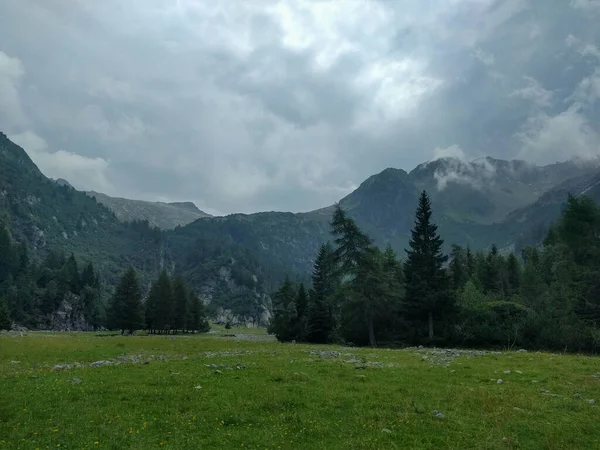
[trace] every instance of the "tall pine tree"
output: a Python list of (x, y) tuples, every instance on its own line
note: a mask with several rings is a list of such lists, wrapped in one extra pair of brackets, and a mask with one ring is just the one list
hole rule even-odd
[(334, 307), (333, 303), (335, 291), (337, 286), (337, 276), (332, 247), (329, 243), (325, 243), (320, 248), (314, 264), (312, 278), (312, 289), (309, 296), (308, 318), (307, 323), (307, 341), (315, 343), (330, 343), (335, 326)]
[[(366, 234), (362, 232), (353, 219), (349, 217), (340, 206), (336, 205), (331, 225), (337, 247), (334, 253), (334, 258), (348, 289), (344, 308), (353, 310), (352, 315), (360, 314), (363, 319), (370, 346), (376, 346), (376, 339), (375, 320), (381, 303), (388, 295), (386, 286), (381, 252), (376, 248), (372, 246), (372, 241)], [(344, 326), (348, 325), (345, 321)]]
[(144, 327), (144, 321), (142, 299), (141, 291), (135, 270), (130, 266), (123, 275), (119, 283), (111, 300), (110, 307), (110, 312), (115, 328), (120, 329), (123, 335), (126, 329), (131, 333)]
[(268, 328), (268, 332), (275, 335), (279, 341), (290, 341), (296, 338), (296, 332), (297, 314), (295, 300), (297, 294), (293, 284), (287, 276), (284, 282), (275, 295), (273, 301), (273, 315)]
[(437, 234), (437, 226), (432, 221), (432, 213), (431, 204), (427, 194), (424, 190), (420, 197), (414, 225), (409, 243), (410, 248), (406, 250), (407, 256), (404, 268), (406, 288), (405, 305), (409, 314), (416, 319), (427, 322), (428, 336), (431, 341), (434, 337), (434, 322), (443, 320), (445, 314), (453, 307), (453, 297), (449, 287), (449, 280), (444, 265), (448, 257), (442, 253), (443, 239)]
[(146, 323), (150, 332), (157, 332), (161, 333), (169, 330), (172, 322), (173, 299), (173, 292), (171, 280), (166, 270), (163, 270), (156, 281), (152, 285), (146, 301)]
[(189, 294), (188, 289), (183, 279), (179, 276), (175, 278), (173, 285), (173, 330), (174, 334), (178, 330), (183, 330), (185, 329)]
[(307, 330), (306, 329), (307, 325), (308, 305), (308, 296), (304, 284), (300, 283), (298, 291), (296, 295), (295, 303), (296, 307), (297, 317), (296, 330), (296, 339), (303, 341), (306, 339)]
[(6, 299), (4, 297), (0, 297), (0, 330), (11, 330), (11, 320), (7, 303)]

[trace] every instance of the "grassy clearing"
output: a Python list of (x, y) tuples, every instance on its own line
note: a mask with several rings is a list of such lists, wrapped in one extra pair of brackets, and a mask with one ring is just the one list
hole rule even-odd
[[(398, 449), (403, 448), (552, 449), (599, 448), (600, 380), (593, 376), (600, 371), (598, 359), (592, 357), (538, 353), (510, 353), (472, 357), (460, 356), (446, 366), (431, 363), (436, 357), (422, 358), (429, 351), (353, 349), (272, 343), (254, 329), (250, 340), (222, 336), (234, 333), (250, 334), (245, 329), (219, 330), (214, 334), (198, 336), (139, 336), (133, 337), (101, 336), (90, 333), (68, 334), (31, 333), (25, 336), (0, 334), (0, 449), (171, 449), (238, 448), (261, 449)], [(88, 363), (124, 357), (125, 364), (92, 368)], [(52, 371), (55, 364), (81, 362), (83, 367)], [(445, 417), (436, 417), (432, 411), (437, 410)]]

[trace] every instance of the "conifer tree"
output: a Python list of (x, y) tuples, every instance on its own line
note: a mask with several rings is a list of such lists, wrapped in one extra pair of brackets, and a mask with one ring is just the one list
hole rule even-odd
[(467, 255), (463, 248), (453, 243), (450, 257), (449, 270), (453, 289), (458, 290), (463, 288), (469, 278), (467, 263)]
[(146, 301), (146, 320), (148, 328), (152, 333), (157, 331), (161, 333), (169, 330), (172, 322), (173, 299), (172, 284), (170, 278), (166, 270), (163, 270), (156, 281), (152, 285)]
[(275, 295), (273, 301), (273, 315), (268, 328), (268, 332), (275, 335), (279, 341), (290, 341), (296, 338), (296, 333), (295, 326), (297, 322), (297, 314), (295, 300), (297, 294), (292, 283), (287, 276), (282, 285)]
[(497, 246), (494, 244), (485, 258), (484, 265), (483, 263), (482, 280), (481, 278), (484, 293), (501, 293), (502, 289), (502, 258), (499, 254)]
[(18, 257), (15, 246), (12, 241), (10, 234), (7, 228), (3, 224), (0, 228), (0, 282), (6, 280), (10, 275), (14, 275), (18, 265)]
[(470, 247), (467, 247), (465, 254), (465, 265), (466, 267), (467, 279), (472, 279), (475, 274), (475, 258), (472, 251), (471, 251)]
[(189, 291), (183, 279), (179, 276), (175, 278), (173, 285), (173, 330), (174, 334), (178, 330), (184, 330), (186, 325), (185, 321), (187, 314), (187, 309), (189, 301)]
[(330, 343), (335, 325), (333, 306), (332, 304), (337, 283), (337, 277), (332, 247), (329, 243), (321, 244), (321, 246), (314, 264), (312, 278), (312, 289), (309, 296), (308, 318), (307, 323), (307, 341), (314, 343)]
[(378, 329), (389, 339), (394, 340), (399, 337), (402, 314), (402, 305), (404, 297), (404, 273), (402, 263), (397, 257), (395, 252), (390, 245), (387, 245), (385, 250), (381, 256), (382, 262), (384, 285), (384, 289), (382, 292), (386, 295), (379, 304), (376, 321)]
[(11, 321), (8, 307), (6, 299), (4, 297), (0, 297), (0, 330), (11, 330)]
[(74, 255), (72, 253), (67, 260), (65, 266), (66, 281), (67, 281), (69, 290), (74, 293), (78, 293), (81, 288), (81, 284), (79, 271), (77, 262)]
[(381, 253), (378, 249), (372, 246), (372, 240), (360, 230), (353, 219), (349, 217), (340, 206), (336, 205), (331, 225), (337, 247), (334, 253), (334, 259), (343, 277), (347, 277), (348, 295), (345, 307), (350, 306), (357, 309), (363, 318), (370, 345), (376, 347), (375, 319), (381, 303), (387, 296)]
[(93, 264), (91, 262), (85, 266), (82, 272), (81, 277), (81, 286), (83, 287), (88, 286), (94, 289), (99, 289), (99, 281), (94, 269)]
[(514, 295), (518, 293), (520, 288), (521, 282), (521, 267), (517, 258), (515, 254), (511, 252), (508, 256), (506, 264), (507, 275), (508, 295)]
[(190, 293), (190, 317), (192, 318), (192, 322), (188, 326), (189, 329), (194, 331), (201, 332), (206, 332), (210, 331), (210, 325), (207, 318), (203, 302), (199, 299), (197, 295), (193, 293)]
[(143, 328), (144, 324), (143, 309), (141, 291), (135, 270), (130, 266), (124, 273), (118, 285), (112, 298), (110, 306), (112, 319), (116, 328), (120, 329), (123, 335), (126, 329), (131, 333), (138, 329)]
[(442, 253), (443, 239), (437, 234), (437, 226), (432, 223), (432, 210), (428, 195), (423, 191), (420, 197), (414, 226), (409, 243), (410, 248), (406, 250), (407, 258), (404, 266), (406, 287), (405, 305), (408, 313), (418, 320), (426, 321), (428, 328), (428, 336), (431, 341), (434, 337), (434, 322), (443, 318), (446, 312), (450, 311), (453, 305), (453, 297), (449, 289), (449, 281), (444, 266), (447, 256)]
[(306, 340), (306, 332), (308, 309), (308, 296), (304, 284), (300, 283), (297, 294), (296, 293), (295, 303), (297, 316), (296, 327), (296, 340)]

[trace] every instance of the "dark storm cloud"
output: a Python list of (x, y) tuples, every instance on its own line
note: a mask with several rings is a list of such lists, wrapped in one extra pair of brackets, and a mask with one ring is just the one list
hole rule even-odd
[(24, 146), (46, 175), (67, 178), (76, 186), (116, 195), (159, 200), (191, 200), (210, 212), (273, 210), (307, 210), (333, 203), (371, 174), (389, 166), (410, 169), (424, 160), (446, 155), (473, 158), (487, 154), (502, 158), (522, 158), (541, 163), (600, 154), (600, 9), (600, 1), (466, 0), (404, 2), (370, 1), (305, 1), (207, 2), (199, 0), (150, 0), (143, 2), (68, 0), (34, 0), (27, 2), (3, 2), (0, 8), (0, 128)]

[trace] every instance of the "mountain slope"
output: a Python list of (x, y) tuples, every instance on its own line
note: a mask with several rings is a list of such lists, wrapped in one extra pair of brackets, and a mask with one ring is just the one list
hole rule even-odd
[(487, 157), (468, 162), (453, 158), (443, 158), (420, 165), (408, 174), (419, 190), (427, 190), (434, 203), (438, 204), (437, 212), (461, 222), (471, 222), (483, 224), (491, 224), (503, 221), (510, 212), (533, 203), (544, 193), (571, 178), (591, 174), (600, 167), (599, 161), (589, 161), (584, 164), (573, 161), (569, 161), (543, 166), (538, 166), (519, 160), (506, 161)]
[(211, 217), (210, 215), (200, 210), (192, 202), (181, 202), (173, 203), (153, 202), (112, 197), (98, 192), (90, 191), (86, 193), (110, 209), (121, 222), (142, 221), (146, 219), (151, 227), (157, 227), (163, 230), (173, 229), (178, 226), (182, 226), (201, 218)]
[(0, 220), (8, 225), (13, 235), (19, 240), (26, 240), (37, 257), (42, 257), (47, 249), (62, 250), (67, 253), (73, 252), (80, 261), (93, 262), (105, 282), (113, 285), (124, 266), (131, 264), (139, 268), (149, 268), (157, 265), (160, 234), (143, 226), (131, 227), (119, 222), (113, 213), (90, 197), (66, 185), (60, 185), (44, 176), (22, 148), (10, 141), (5, 135), (0, 133)]
[(592, 174), (586, 173), (569, 179), (551, 189), (530, 205), (517, 209), (510, 213), (505, 221), (498, 225), (498, 233), (508, 237), (507, 244), (513, 244), (518, 248), (526, 245), (538, 243), (543, 239), (548, 228), (561, 213), (563, 208), (566, 204), (569, 195), (579, 196), (584, 195), (588, 196), (600, 203), (600, 169)]
[[(199, 264), (195, 264), (194, 254), (188, 252), (184, 238), (183, 246), (178, 246), (179, 240), (167, 238), (165, 232), (149, 227), (147, 222), (123, 223), (106, 207), (85, 193), (75, 190), (66, 182), (60, 184), (45, 177), (22, 148), (10, 141), (5, 135), (0, 133), (0, 222), (8, 225), (12, 235), (20, 242), (27, 241), (34, 259), (42, 258), (51, 249), (74, 254), (79, 262), (92, 262), (107, 290), (106, 298), (126, 267), (132, 264), (138, 271), (143, 287), (147, 288), (162, 268), (178, 272), (186, 272), (197, 277), (194, 287), (197, 292), (206, 292), (222, 304), (239, 299), (238, 312), (245, 312), (246, 305), (252, 305), (254, 317), (265, 314), (265, 307), (269, 301), (260, 265), (255, 256), (243, 245), (223, 233), (214, 233), (214, 227), (220, 227), (217, 221), (212, 228), (205, 229), (200, 225), (190, 228), (195, 240), (210, 242), (199, 251), (210, 249), (209, 253), (201, 253)], [(191, 204), (171, 205), (181, 211), (193, 211)], [(249, 278), (253, 283), (249, 288), (244, 284)]]

